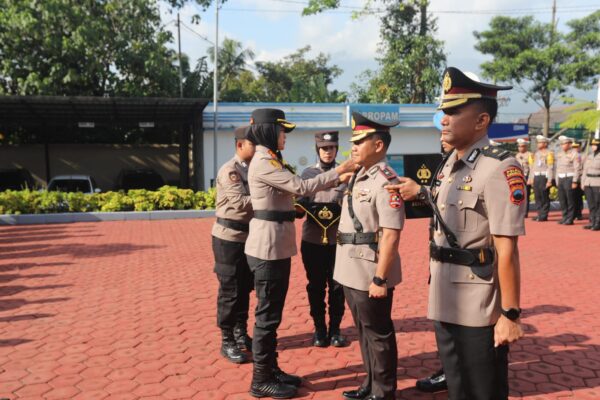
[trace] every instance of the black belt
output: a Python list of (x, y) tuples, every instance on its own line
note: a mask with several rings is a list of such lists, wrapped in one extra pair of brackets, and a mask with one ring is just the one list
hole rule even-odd
[(249, 232), (249, 224), (243, 223), (229, 219), (221, 218), (217, 217), (217, 218), (216, 222), (224, 227), (232, 229), (243, 232)]
[(437, 261), (442, 262), (467, 266), (474, 267), (486, 266), (494, 263), (495, 259), (495, 252), (494, 248), (468, 249), (453, 248), (437, 246), (432, 242), (430, 242), (430, 258)]
[(378, 243), (379, 236), (377, 232), (368, 232), (344, 233), (337, 231), (337, 244), (374, 244)]
[(254, 218), (262, 220), (277, 222), (281, 223), (285, 221), (293, 222), (296, 217), (296, 211), (281, 211), (259, 210), (254, 210)]
[(600, 174), (589, 174), (589, 173), (585, 176), (590, 177), (592, 177), (597, 178), (595, 177), (600, 177)]

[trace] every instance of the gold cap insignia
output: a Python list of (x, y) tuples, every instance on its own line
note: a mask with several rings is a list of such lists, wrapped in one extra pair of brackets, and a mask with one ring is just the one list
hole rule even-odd
[(421, 180), (421, 183), (423, 183), (430, 179), (432, 174), (430, 169), (424, 164), (422, 164), (422, 166), (418, 169), (417, 174), (417, 178)]
[(447, 71), (443, 79), (443, 88), (444, 92), (448, 92), (451, 89), (452, 85), (452, 81), (448, 72)]

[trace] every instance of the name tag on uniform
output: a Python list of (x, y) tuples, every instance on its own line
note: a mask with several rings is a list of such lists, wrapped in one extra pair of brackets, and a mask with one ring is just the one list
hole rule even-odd
[(456, 189), (463, 191), (472, 191), (472, 186), (466, 185), (460, 185), (456, 187), (458, 188)]

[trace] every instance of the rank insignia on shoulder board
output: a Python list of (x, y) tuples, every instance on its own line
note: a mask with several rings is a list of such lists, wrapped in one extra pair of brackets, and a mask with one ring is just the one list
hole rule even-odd
[(385, 167), (387, 168), (380, 169), (381, 172), (386, 179), (390, 181), (396, 178), (397, 176), (395, 172), (389, 167)]
[(269, 159), (269, 163), (274, 167), (278, 169), (282, 169), (282, 166), (280, 162), (274, 159), (270, 160)]

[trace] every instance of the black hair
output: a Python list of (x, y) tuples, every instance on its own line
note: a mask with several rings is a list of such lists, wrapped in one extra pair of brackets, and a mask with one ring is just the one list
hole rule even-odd
[(276, 153), (279, 159), (283, 159), (278, 149), (278, 138), (279, 134), (280, 126), (276, 124), (264, 123), (266, 124), (257, 124), (251, 125), (251, 130), (248, 134), (247, 139), (256, 145), (261, 145), (266, 147), (275, 153)]
[(490, 117), (490, 121), (488, 127), (493, 123), (497, 115), (498, 108), (498, 104), (496, 99), (481, 98), (483, 99), (476, 99), (474, 102), (479, 105), (481, 111), (487, 113)]
[(388, 132), (376, 131), (372, 136), (374, 141), (375, 140), (382, 140), (383, 144), (384, 144), (384, 149), (387, 151), (391, 142), (391, 134)]

